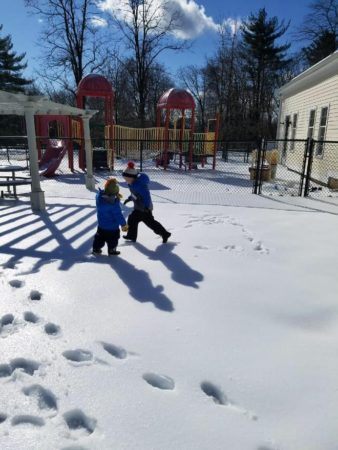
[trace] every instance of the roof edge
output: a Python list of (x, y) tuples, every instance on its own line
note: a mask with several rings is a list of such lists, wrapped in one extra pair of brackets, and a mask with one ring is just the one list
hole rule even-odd
[(301, 73), (277, 90), (277, 94), (283, 98), (286, 98), (297, 93), (307, 89), (335, 75), (338, 75), (338, 49), (336, 51)]

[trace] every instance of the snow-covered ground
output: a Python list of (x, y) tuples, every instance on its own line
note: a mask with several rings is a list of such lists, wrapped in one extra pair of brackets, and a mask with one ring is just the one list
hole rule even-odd
[(291, 200), (234, 195), (221, 199), (233, 206), (221, 205), (210, 181), (204, 180), (206, 190), (189, 203), (192, 190), (154, 189), (155, 215), (173, 234), (167, 245), (141, 223), (137, 244), (127, 244), (120, 240), (120, 257), (92, 257), (90, 251), (96, 224), (94, 197), (81, 183), (45, 181), (47, 212), (32, 215), (27, 197), (18, 201), (0, 200), (1, 291), (0, 308), (0, 450), (337, 450), (338, 379), (337, 230), (337, 205), (295, 198)]

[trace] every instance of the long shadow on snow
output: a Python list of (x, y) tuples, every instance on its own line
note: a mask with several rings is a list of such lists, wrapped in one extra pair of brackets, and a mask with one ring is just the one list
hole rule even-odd
[[(49, 208), (44, 212), (32, 215), (28, 219), (25, 214), (12, 219), (11, 226), (1, 230), (0, 237), (6, 238), (6, 235), (16, 231), (20, 233), (11, 239), (7, 239), (6, 243), (1, 246), (1, 253), (10, 255), (10, 259), (5, 263), (14, 265), (25, 257), (31, 257), (37, 260), (34, 265), (29, 271), (20, 273), (20, 275), (28, 275), (38, 271), (45, 265), (53, 261), (60, 261), (59, 270), (67, 270), (77, 263), (88, 263), (88, 259), (84, 256), (90, 252), (97, 222), (93, 219), (97, 212), (92, 206), (67, 205), (57, 204)], [(105, 256), (94, 260), (93, 263), (110, 264), (114, 271), (129, 289), (130, 294), (135, 300), (143, 303), (152, 302), (156, 308), (168, 312), (175, 311), (172, 302), (163, 292), (163, 285), (153, 286), (149, 275), (146, 271), (138, 269), (133, 265), (119, 257), (109, 259)], [(17, 247), (20, 242), (46, 230), (50, 231), (47, 236), (37, 239), (29, 246), (22, 248)], [(74, 243), (87, 233), (91, 235), (76, 248), (73, 247)], [(90, 223), (84, 227), (82, 223), (88, 219)], [(74, 231), (70, 237), (66, 237), (67, 233)], [(48, 251), (48, 245), (55, 247)], [(25, 219), (23, 224), (21, 218)], [(77, 216), (81, 212), (81, 217)]]
[[(83, 255), (89, 252), (95, 231), (95, 221), (93, 220), (95, 216), (95, 208), (89, 206), (69, 205), (55, 204), (44, 212), (33, 214), (30, 217), (26, 215), (19, 215), (13, 218), (9, 228), (7, 221), (0, 223), (0, 227), (1, 231), (0, 236), (4, 242), (1, 246), (1, 253), (11, 255), (7, 263), (15, 264), (23, 257), (31, 257), (37, 260), (29, 273), (38, 272), (41, 267), (55, 260), (60, 260), (60, 270), (67, 270), (73, 265), (83, 260)], [(39, 233), (44, 233), (48, 230), (48, 233), (40, 239), (35, 239), (34, 243), (29, 246), (18, 248), (18, 244), (27, 239), (31, 238)], [(74, 243), (83, 236), (90, 231), (91, 237), (85, 240), (76, 248), (73, 247)], [(18, 233), (13, 237), (6, 240), (6, 235), (14, 232)], [(91, 223), (83, 227), (83, 222), (87, 220)], [(66, 238), (66, 234), (73, 231), (71, 237)], [(49, 244), (53, 249), (48, 249)]]
[(197, 283), (202, 281), (204, 278), (202, 274), (189, 266), (177, 255), (172, 252), (176, 245), (176, 244), (171, 242), (165, 245), (161, 244), (154, 251), (150, 250), (138, 242), (134, 244), (136, 249), (137, 249), (151, 260), (160, 261), (172, 272), (171, 276), (174, 281), (180, 284), (198, 289), (199, 287)]
[(164, 289), (162, 285), (153, 286), (153, 285), (148, 273), (144, 270), (139, 269), (125, 260), (121, 256), (107, 258), (106, 256), (100, 256), (95, 259), (95, 263), (106, 265), (108, 263), (123, 282), (129, 289), (130, 295), (137, 301), (143, 303), (150, 302), (154, 304), (154, 306), (160, 310), (173, 313), (174, 309), (172, 301), (163, 293)]

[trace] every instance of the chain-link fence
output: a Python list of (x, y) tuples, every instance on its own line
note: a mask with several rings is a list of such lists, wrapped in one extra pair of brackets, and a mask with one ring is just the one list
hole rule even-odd
[(6, 196), (18, 198), (17, 197), (18, 190), (20, 190), (20, 194), (24, 195), (30, 193), (31, 185), (29, 166), (28, 148), (27, 139), (24, 137), (18, 137), (4, 136), (0, 138), (0, 197), (2, 198)]
[[(168, 201), (189, 201), (211, 203), (220, 203), (220, 199), (225, 199), (235, 195), (249, 195), (253, 194), (304, 196), (338, 196), (338, 142), (306, 140), (244, 141), (211, 141), (194, 139), (160, 140), (130, 139), (92, 139), (93, 170), (98, 185), (108, 176), (117, 176), (122, 183), (121, 176), (129, 159), (135, 161), (137, 168), (149, 174), (152, 183), (151, 188), (156, 191), (158, 196)], [(86, 168), (86, 159), (83, 139), (62, 138), (56, 139), (37, 138), (37, 147), (42, 188), (56, 195), (62, 182), (64, 190), (83, 187)], [(27, 137), (0, 137), (0, 165), (19, 165), (29, 173), (29, 158)]]
[(308, 164), (304, 189), (304, 195), (314, 197), (329, 196), (338, 196), (338, 142), (330, 141), (318, 141), (312, 140), (309, 145), (308, 160)]
[(318, 141), (311, 139), (304, 140), (289, 140), (263, 141), (261, 147), (261, 158), (259, 166), (258, 188), (257, 193), (273, 195), (312, 196), (335, 196), (338, 192), (338, 142), (322, 141)]
[(114, 160), (112, 165), (112, 156), (109, 149), (95, 147), (93, 151), (93, 162), (95, 177), (101, 185), (107, 176), (114, 175), (119, 179), (122, 187), (128, 187), (123, 183), (122, 172), (126, 167), (128, 160), (133, 160), (139, 169), (149, 175), (151, 182), (150, 187), (155, 198), (165, 201), (171, 201), (185, 203), (224, 204), (240, 204), (239, 195), (247, 197), (252, 194), (253, 186), (253, 181), (250, 177), (250, 155), (257, 146), (254, 142), (234, 142), (226, 141), (210, 142), (195, 139), (171, 141), (169, 146), (166, 141), (140, 140), (120, 140), (111, 142), (114, 149)]
[(308, 144), (307, 140), (287, 140), (264, 141), (263, 139), (261, 146), (260, 160), (255, 165), (255, 175), (257, 165), (258, 167), (259, 175), (257, 183), (259, 188), (256, 193), (260, 193), (270, 195), (285, 195), (298, 196), (302, 194), (306, 166), (305, 165)]
[(28, 145), (26, 137), (1, 136), (0, 139), (0, 164), (3, 165), (7, 164), (10, 165), (18, 165), (28, 169), (29, 165)]

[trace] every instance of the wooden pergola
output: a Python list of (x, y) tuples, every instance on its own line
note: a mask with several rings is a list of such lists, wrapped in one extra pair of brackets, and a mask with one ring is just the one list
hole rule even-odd
[(31, 95), (27, 95), (19, 93), (15, 94), (0, 90), (0, 115), (17, 115), (25, 117), (30, 164), (31, 177), (32, 181), (31, 198), (31, 202), (32, 210), (41, 211), (45, 209), (45, 202), (44, 193), (41, 188), (40, 182), (36, 136), (34, 115), (53, 115), (72, 116), (81, 117), (83, 124), (86, 160), (86, 187), (91, 190), (95, 188), (95, 181), (93, 175), (91, 140), (89, 122), (90, 118), (98, 112), (94, 110), (86, 110), (50, 101), (47, 97)]

